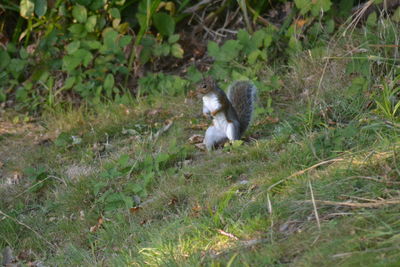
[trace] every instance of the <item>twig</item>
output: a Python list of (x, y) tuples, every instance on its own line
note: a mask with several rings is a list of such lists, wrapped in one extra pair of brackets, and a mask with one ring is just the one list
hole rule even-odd
[(20, 221), (19, 220), (8, 215), (2, 211), (0, 209), (0, 214), (1, 214), (6, 217), (23, 226), (30, 230), (34, 233), (41, 239), (47, 243), (48, 245), (54, 249), (57, 247), (51, 243), (35, 230), (26, 224)]
[(354, 254), (363, 253), (380, 252), (386, 251), (397, 250), (400, 248), (399, 246), (395, 246), (393, 247), (383, 248), (370, 250), (360, 251), (348, 252), (336, 254), (331, 256), (333, 258), (340, 258), (350, 256)]
[(313, 204), (314, 212), (317, 223), (317, 225), (320, 232), (321, 229), (320, 222), (318, 213), (315, 201), (312, 187), (310, 179), (309, 178), (308, 182), (310, 190), (311, 196), (311, 200)]
[(224, 231), (220, 229), (218, 229), (218, 232), (223, 235), (231, 238), (235, 240), (239, 240), (236, 236), (230, 233)]
[[(366, 203), (348, 202), (325, 201), (323, 200), (315, 200), (316, 203), (335, 206), (342, 206), (358, 208), (372, 208), (379, 207), (385, 205), (387, 205), (400, 204), (400, 199), (391, 199), (387, 200), (378, 200), (375, 202)], [(312, 202), (309, 200), (306, 200), (301, 202), (309, 203)]]
[(211, 254), (210, 257), (213, 258), (217, 258), (225, 255), (232, 252), (233, 251), (238, 250), (240, 251), (244, 249), (247, 249), (256, 245), (267, 242), (268, 239), (264, 238), (266, 239), (256, 239), (244, 241), (240, 242), (240, 244), (234, 248), (221, 252), (217, 254)]
[(373, 177), (367, 176), (353, 176), (346, 178), (349, 179), (353, 179), (357, 178), (369, 180), (381, 183), (390, 184), (400, 184), (400, 182), (391, 181), (383, 180)]

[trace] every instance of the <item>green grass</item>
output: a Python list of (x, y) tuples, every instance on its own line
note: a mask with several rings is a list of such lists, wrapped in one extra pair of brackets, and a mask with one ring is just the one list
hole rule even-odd
[[(188, 142), (189, 136), (205, 132), (191, 126), (205, 121), (200, 117), (201, 103), (197, 100), (180, 97), (134, 103), (130, 106), (105, 105), (93, 110), (83, 109), (48, 113), (39, 122), (16, 133), (4, 134), (0, 139), (1, 184), (0, 189), (0, 248), (11, 247), (21, 263), (40, 261), (50, 266), (145, 266), (254, 266), (277, 265), (314, 266), (396, 266), (400, 260), (400, 241), (399, 204), (384, 205), (386, 201), (399, 199), (400, 187), (398, 117), (394, 116), (388, 120), (369, 103), (371, 98), (360, 91), (360, 81), (351, 81), (351, 75), (343, 73), (342, 83), (324, 84), (324, 90), (311, 97), (303, 94), (307, 86), (318, 87), (319, 76), (300, 87), (302, 74), (321, 65), (320, 61), (308, 62), (307, 57), (300, 57), (297, 67), (282, 78), (289, 86), (274, 97), (273, 106), (279, 122), (274, 124), (262, 123), (263, 116), (256, 117), (243, 145), (206, 153), (198, 150)], [(333, 80), (339, 67), (335, 65), (324, 74), (327, 80)], [(157, 133), (168, 119), (173, 119), (172, 127), (157, 137)], [(16, 184), (5, 183), (9, 177), (16, 177)], [(71, 135), (81, 138), (75, 144)], [(260, 105), (267, 101), (261, 96)], [(315, 200), (313, 205), (311, 189)]]

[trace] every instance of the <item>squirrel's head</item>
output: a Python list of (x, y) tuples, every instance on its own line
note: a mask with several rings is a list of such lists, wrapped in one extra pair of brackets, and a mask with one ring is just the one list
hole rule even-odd
[(197, 93), (203, 94), (207, 94), (214, 90), (215, 90), (216, 86), (217, 86), (215, 81), (211, 76), (207, 76), (209, 77), (204, 78), (201, 83), (197, 86)]

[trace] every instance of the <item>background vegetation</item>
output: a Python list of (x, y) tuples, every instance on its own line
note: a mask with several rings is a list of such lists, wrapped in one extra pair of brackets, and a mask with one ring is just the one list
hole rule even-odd
[[(400, 200), (399, 140), (400, 78), (399, 60), (400, 34), (400, 9), (397, 1), (314, 0), (249, 1), (73, 0), (4, 0), (0, 5), (0, 248), (3, 252), (2, 260), (8, 264), (19, 263), (31, 266), (96, 265), (114, 266), (135, 265), (189, 266), (342, 265), (394, 265), (400, 261), (398, 242), (400, 233), (398, 217)], [(205, 153), (196, 147), (209, 122), (200, 116), (201, 104), (191, 90), (204, 75), (212, 75), (224, 89), (232, 80), (252, 80), (260, 90), (255, 119), (243, 141), (211, 153)]]

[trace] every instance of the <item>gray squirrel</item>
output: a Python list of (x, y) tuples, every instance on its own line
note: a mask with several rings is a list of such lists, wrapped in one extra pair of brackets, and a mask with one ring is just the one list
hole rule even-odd
[(227, 94), (220, 88), (212, 77), (207, 77), (201, 82), (197, 88), (197, 92), (203, 95), (202, 97), (203, 103), (203, 114), (208, 117), (211, 116), (213, 119), (213, 124), (207, 129), (203, 142), (208, 150), (211, 150), (228, 141), (239, 140), (249, 125), (253, 112), (257, 89), (255, 85), (249, 81), (236, 81), (229, 86)]

